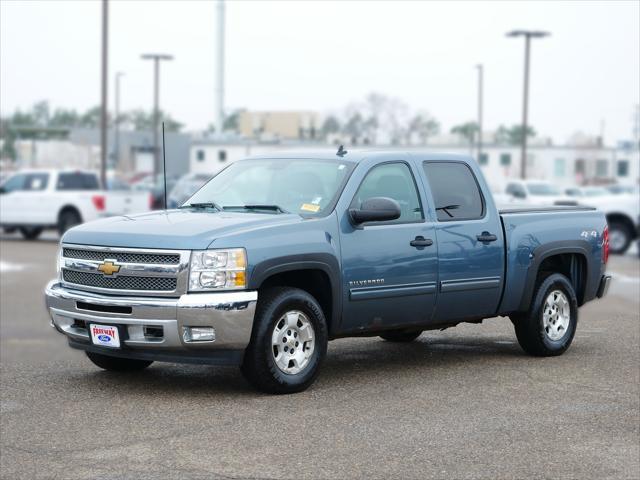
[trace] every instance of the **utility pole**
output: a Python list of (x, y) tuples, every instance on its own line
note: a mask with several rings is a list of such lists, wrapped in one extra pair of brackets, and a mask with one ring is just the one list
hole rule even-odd
[(540, 31), (514, 30), (506, 34), (507, 37), (514, 37), (525, 36), (525, 54), (524, 77), (523, 107), (522, 126), (521, 162), (521, 178), (526, 180), (526, 157), (527, 151), (528, 109), (529, 83), (530, 57), (530, 42), (532, 38), (541, 38), (551, 35), (548, 32)]
[(478, 163), (480, 163), (482, 154), (482, 147), (483, 139), (482, 135), (483, 131), (483, 65), (479, 63), (476, 67), (478, 71), (478, 140), (477, 153)]
[(153, 133), (154, 155), (154, 181), (157, 179), (160, 171), (159, 138), (158, 129), (159, 131), (159, 63), (163, 60), (172, 60), (173, 56), (166, 54), (144, 54), (140, 57), (145, 60), (153, 60), (154, 64), (154, 98), (153, 121)]
[(102, 0), (102, 44), (101, 67), (101, 105), (100, 128), (101, 155), (100, 176), (102, 188), (106, 188), (106, 174), (107, 152), (108, 106), (107, 102), (108, 100), (108, 0)]
[(215, 135), (221, 136), (224, 129), (224, 64), (225, 42), (225, 4), (224, 0), (218, 0), (216, 6), (217, 11), (216, 20), (215, 70), (214, 99), (214, 119)]
[(115, 76), (115, 107), (114, 130), (114, 163), (116, 166), (119, 164), (120, 156), (120, 141), (119, 137), (120, 109), (120, 78), (125, 74), (122, 72), (117, 72)]

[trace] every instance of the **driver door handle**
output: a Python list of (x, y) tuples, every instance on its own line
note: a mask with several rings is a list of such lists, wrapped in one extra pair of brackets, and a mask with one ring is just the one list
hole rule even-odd
[(422, 236), (416, 236), (415, 239), (410, 242), (410, 245), (414, 247), (425, 247), (430, 246), (433, 244), (433, 240), (428, 238), (426, 239)]
[(497, 236), (486, 231), (485, 231), (480, 234), (476, 236), (477, 240), (484, 243), (492, 242), (497, 240)]

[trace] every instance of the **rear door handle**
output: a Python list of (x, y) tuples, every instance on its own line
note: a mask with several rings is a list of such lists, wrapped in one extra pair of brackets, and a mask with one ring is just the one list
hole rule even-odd
[(492, 242), (497, 240), (497, 236), (486, 231), (485, 231), (480, 234), (476, 236), (477, 240), (484, 243)]
[(425, 247), (430, 246), (434, 243), (432, 239), (426, 239), (422, 236), (417, 236), (415, 239), (410, 242), (410, 245), (414, 247)]

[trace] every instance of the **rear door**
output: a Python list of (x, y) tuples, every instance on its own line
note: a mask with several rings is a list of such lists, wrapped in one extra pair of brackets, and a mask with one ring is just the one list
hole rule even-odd
[(502, 290), (504, 262), (504, 241), (500, 219), (491, 197), (487, 198), (482, 194), (479, 178), (486, 192), (486, 187), (478, 172), (474, 172), (466, 162), (453, 160), (441, 161), (423, 161), (423, 169), (435, 208), (437, 221), (435, 225), (438, 248), (439, 277), (438, 282), (438, 300), (434, 317), (435, 323), (468, 318), (493, 316), (497, 310)]

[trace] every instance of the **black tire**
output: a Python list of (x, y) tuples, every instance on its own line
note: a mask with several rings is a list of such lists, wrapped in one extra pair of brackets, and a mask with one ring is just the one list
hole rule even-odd
[(608, 224), (609, 232), (609, 238), (611, 239), (612, 234), (615, 235), (620, 235), (624, 240), (618, 245), (610, 243), (610, 250), (612, 254), (624, 254), (628, 249), (632, 241), (633, 237), (633, 233), (629, 226), (624, 223), (614, 221)]
[(19, 230), (22, 236), (27, 240), (36, 240), (41, 234), (43, 230), (43, 228), (39, 227), (20, 227)]
[[(526, 353), (535, 356), (557, 356), (565, 352), (571, 344), (576, 330), (578, 318), (578, 304), (576, 295), (573, 286), (563, 274), (553, 273), (541, 279), (538, 283), (529, 312), (511, 317), (519, 344)], [(568, 325), (560, 339), (555, 340), (551, 338), (545, 329), (543, 319), (546, 299), (554, 292), (559, 290), (564, 294), (569, 306), (569, 318)]]
[(120, 372), (133, 372), (142, 370), (150, 366), (154, 362), (144, 360), (130, 359), (110, 356), (87, 351), (86, 354), (89, 359), (97, 366), (105, 370)]
[[(328, 340), (327, 326), (324, 314), (316, 299), (304, 290), (286, 287), (278, 287), (261, 292), (256, 312), (250, 343), (247, 347), (241, 368), (242, 373), (250, 384), (257, 389), (266, 393), (285, 394), (300, 392), (308, 388), (318, 375), (319, 369), (326, 355)], [(285, 313), (292, 310), (302, 312), (313, 328), (315, 339), (315, 344), (313, 352), (306, 365), (300, 372), (293, 374), (287, 373), (278, 366), (274, 357), (274, 348), (271, 341), (274, 330)], [(304, 343), (300, 348), (305, 349)]]
[(74, 210), (65, 210), (59, 215), (58, 226), (58, 231), (60, 235), (64, 234), (68, 230), (73, 227), (81, 223), (81, 219), (78, 212)]
[(422, 333), (421, 329), (417, 331), (413, 330), (391, 330), (379, 335), (382, 339), (387, 341), (392, 342), (406, 343), (411, 342), (418, 338)]

